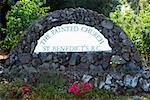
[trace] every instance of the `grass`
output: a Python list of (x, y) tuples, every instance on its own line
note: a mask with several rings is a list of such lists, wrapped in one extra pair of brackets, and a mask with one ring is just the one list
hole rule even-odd
[(53, 100), (57, 100), (61, 99), (62, 100), (71, 99), (76, 100), (83, 99), (90, 100), (88, 99), (93, 100), (97, 100), (95, 99), (100, 100), (98, 99), (105, 100), (109, 100), (109, 98), (115, 98), (115, 94), (113, 92), (104, 90), (100, 90), (95, 88), (88, 91), (87, 93), (83, 94), (78, 94), (76, 95), (67, 93), (67, 90), (62, 89), (58, 88), (55, 87), (51, 85), (52, 86), (48, 85), (50, 86), (43, 84), (38, 84), (37, 86), (33, 87), (33, 90), (37, 92), (39, 96), (39, 100), (48, 100), (46, 99)]

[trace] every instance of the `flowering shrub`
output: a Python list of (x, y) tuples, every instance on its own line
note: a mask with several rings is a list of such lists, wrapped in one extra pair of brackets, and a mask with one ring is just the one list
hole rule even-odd
[(30, 85), (28, 86), (14, 87), (11, 88), (8, 93), (9, 95), (9, 97), (16, 98), (21, 98), (28, 99), (32, 93), (30, 90), (30, 89), (32, 85)]
[(73, 84), (73, 85), (70, 86), (68, 90), (69, 93), (80, 94), (80, 93), (84, 93), (91, 89), (92, 88), (92, 84), (87, 82), (82, 81), (82, 82), (75, 81)]
[(5, 79), (3, 79), (0, 83), (0, 98), (3, 97), (3, 99), (22, 99), (26, 100), (34, 98), (38, 98), (37, 94), (32, 90), (31, 89), (32, 85), (30, 84), (31, 85), (26, 85), (22, 83), (20, 82), (22, 81), (18, 81), (17, 83), (12, 82), (10, 83)]

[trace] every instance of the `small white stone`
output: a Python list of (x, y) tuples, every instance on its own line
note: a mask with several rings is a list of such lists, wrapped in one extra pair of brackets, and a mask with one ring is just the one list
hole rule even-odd
[(101, 81), (99, 85), (99, 89), (102, 89), (105, 84), (105, 82)]
[(24, 78), (24, 82), (27, 82), (27, 78)]
[(82, 79), (84, 82), (88, 82), (92, 77), (91, 75), (86, 75), (84, 74), (82, 78)]
[(104, 85), (104, 87), (107, 91), (108, 90), (111, 88), (110, 85)]
[(4, 71), (0, 71), (0, 74), (4, 73), (2, 72)]
[(112, 80), (112, 76), (111, 76), (108, 74), (106, 78), (106, 84), (111, 84), (112, 83), (111, 80)]
[(118, 80), (116, 81), (120, 86), (124, 86), (124, 85), (122, 80)]
[(150, 82), (149, 82), (146, 80), (144, 80), (143, 84), (144, 82), (143, 87), (144, 91), (149, 92), (150, 92)]
[(137, 86), (139, 78), (140, 77), (134, 77), (132, 80), (131, 86), (133, 87), (133, 88)]
[(3, 68), (4, 69), (0, 64), (0, 74), (4, 73), (3, 72)]
[(131, 86), (133, 77), (129, 75), (126, 75), (124, 81), (125, 86)]

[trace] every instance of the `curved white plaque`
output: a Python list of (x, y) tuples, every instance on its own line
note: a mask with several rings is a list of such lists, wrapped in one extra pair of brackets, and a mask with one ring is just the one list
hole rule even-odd
[(108, 41), (96, 28), (85, 25), (79, 24), (63, 24), (63, 25), (55, 27), (54, 27), (48, 31), (39, 39), (36, 47), (35, 48), (34, 53), (45, 52), (80, 52), (103, 51), (110, 51), (112, 50), (108, 43)]

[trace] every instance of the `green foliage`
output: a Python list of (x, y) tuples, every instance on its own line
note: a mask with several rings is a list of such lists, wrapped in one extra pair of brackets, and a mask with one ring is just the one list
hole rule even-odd
[(142, 28), (142, 41), (143, 39), (142, 43), (143, 49), (143, 53), (145, 53), (150, 54), (150, 4), (148, 4), (145, 2), (143, 1), (145, 0), (140, 0), (144, 2), (142, 3), (141, 4), (141, 8), (140, 15), (139, 15), (143, 24), (141, 25), (143, 25)]
[(150, 42), (150, 4), (148, 4), (147, 0), (141, 0), (140, 2), (140, 6), (141, 10), (140, 10), (139, 14), (136, 14), (134, 10), (129, 7), (131, 6), (127, 3), (122, 4), (124, 5), (119, 5), (116, 9), (116, 11), (110, 14), (110, 18), (117, 24), (122, 27), (122, 28), (127, 34), (134, 42), (137, 48), (141, 53), (145, 55), (149, 55), (150, 53), (150, 44), (149, 46)]
[(7, 21), (6, 25), (7, 23), (6, 34), (7, 35), (5, 39), (5, 40), (0, 42), (1, 47), (0, 48), (2, 50), (7, 49), (11, 49), (17, 42), (20, 37), (23, 33), (23, 31), (25, 31), (31, 24), (32, 23), (38, 18), (45, 15), (47, 10), (46, 8), (41, 8), (41, 7), (43, 3), (38, 0), (31, 0), (33, 1), (27, 0), (20, 0), (22, 1), (18, 1), (14, 6), (13, 5), (10, 12), (9, 10), (6, 16)]

